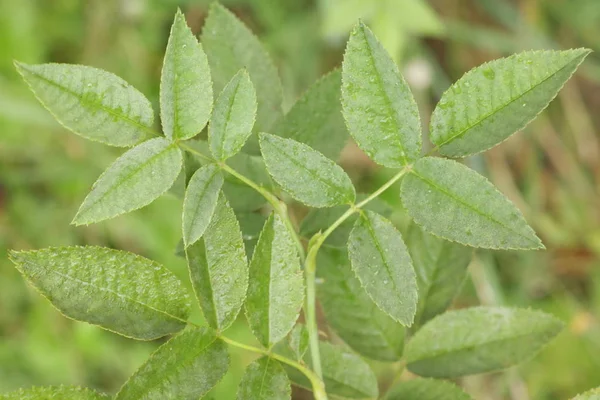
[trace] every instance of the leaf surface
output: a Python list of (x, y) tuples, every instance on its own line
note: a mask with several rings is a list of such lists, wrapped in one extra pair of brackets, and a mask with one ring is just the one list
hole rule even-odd
[(390, 389), (384, 400), (471, 400), (470, 396), (457, 386), (451, 382), (440, 380), (420, 378), (416, 378), (408, 381), (401, 382)]
[(49, 400), (53, 399), (68, 400), (107, 400), (110, 398), (108, 395), (99, 393), (90, 389), (71, 386), (50, 386), (46, 387), (34, 387), (27, 389), (21, 389), (8, 393), (0, 394), (0, 400)]
[(280, 400), (291, 399), (291, 389), (290, 382), (282, 366), (275, 360), (266, 357), (262, 357), (252, 363), (246, 368), (238, 389), (237, 400)]
[(580, 394), (571, 400), (600, 400), (600, 388), (595, 388), (584, 393)]

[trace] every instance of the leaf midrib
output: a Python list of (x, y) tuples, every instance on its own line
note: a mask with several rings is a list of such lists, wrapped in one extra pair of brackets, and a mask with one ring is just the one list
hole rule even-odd
[(225, 157), (224, 153), (225, 149), (225, 137), (227, 134), (227, 130), (233, 110), (234, 103), (236, 102), (236, 98), (241, 82), (242, 77), (240, 77), (232, 94), (227, 111), (226, 116), (223, 127), (220, 144), (220, 151), (219, 158), (223, 159)]
[[(188, 240), (191, 238), (191, 235), (196, 224), (196, 218), (198, 214), (202, 200), (206, 197), (206, 193), (213, 182), (214, 178), (219, 172), (219, 168), (214, 168), (213, 174), (207, 179), (205, 184), (201, 192), (197, 197), (198, 201), (196, 202), (196, 206), (192, 215), (191, 223), (189, 225), (185, 233)], [(210, 165), (206, 167), (210, 169)], [(187, 245), (193, 244), (192, 242)], [(216, 202), (215, 207), (216, 209)]]

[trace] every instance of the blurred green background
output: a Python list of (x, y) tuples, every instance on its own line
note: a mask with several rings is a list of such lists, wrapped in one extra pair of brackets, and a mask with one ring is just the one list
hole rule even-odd
[[(182, 8), (192, 29), (199, 34), (208, 8), (208, 0), (0, 0), (0, 392), (31, 385), (79, 384), (114, 393), (160, 342), (135, 342), (63, 317), (22, 280), (5, 255), (8, 248), (24, 249), (73, 244), (94, 244), (129, 250), (157, 260), (185, 279), (185, 263), (173, 253), (180, 237), (181, 200), (169, 194), (142, 210), (96, 225), (76, 228), (68, 224), (99, 173), (122, 151), (86, 141), (62, 129), (37, 102), (13, 69), (13, 58), (32, 64), (50, 61), (87, 64), (114, 72), (141, 90), (157, 105), (160, 70), (170, 25), (177, 6)], [(457, 305), (485, 304), (512, 305), (544, 309), (567, 321), (567, 330), (535, 359), (508, 371), (463, 379), (459, 382), (477, 399), (566, 399), (600, 383), (600, 56), (594, 52), (547, 110), (523, 132), (484, 155), (468, 159), (470, 165), (489, 177), (523, 212), (548, 247), (546, 252), (478, 252), (470, 268), (471, 278), (456, 301)], [(404, 71), (425, 117), (429, 115), (441, 93), (466, 71), (482, 62), (526, 49), (588, 47), (600, 53), (600, 0), (232, 0), (223, 2), (258, 34), (278, 65), (284, 86), (285, 109), (320, 75), (339, 65), (349, 30), (359, 17), (369, 24)], [(350, 143), (339, 159), (363, 191), (385, 182), (391, 172), (376, 167)], [(233, 352), (231, 372), (210, 394), (215, 399), (233, 399), (244, 365), (255, 356)], [(252, 341), (243, 323), (235, 324), (229, 336)], [(388, 384), (393, 372), (374, 364), (381, 373), (382, 387)], [(401, 213), (399, 199), (391, 192), (384, 198)], [(305, 392), (296, 391), (296, 398), (308, 398)]]

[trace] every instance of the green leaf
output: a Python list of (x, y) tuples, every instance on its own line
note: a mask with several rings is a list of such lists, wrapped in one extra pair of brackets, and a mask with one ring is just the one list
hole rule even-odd
[(151, 356), (132, 376), (124, 385), (116, 396), (114, 400), (161, 400), (166, 399), (189, 400), (196, 400), (204, 395), (222, 379), (229, 367), (229, 357), (226, 345), (208, 328), (188, 329), (174, 337), (155, 351)]
[(293, 352), (296, 360), (302, 360), (307, 351), (309, 347), (309, 333), (304, 324), (297, 324), (290, 332), (287, 337), (287, 342), (290, 348)]
[(366, 292), (380, 309), (405, 326), (409, 326), (413, 323), (417, 305), (417, 284), (411, 259), (400, 233), (388, 220), (371, 211), (365, 211), (356, 222), (350, 236), (348, 243), (348, 252), (352, 267)]
[(419, 226), (430, 233), (445, 239), (471, 246), (493, 249), (537, 249), (544, 248), (540, 240), (529, 226), (518, 209), (485, 178), (467, 167), (453, 160), (425, 157), (417, 162), (410, 174), (403, 179), (401, 190), (401, 198), (409, 214)]
[(115, 161), (99, 178), (94, 184), (90, 192), (79, 209), (73, 221), (75, 225), (87, 224), (102, 221), (146, 206), (168, 190), (172, 186), (180, 172), (183, 160), (179, 147), (162, 138), (155, 138), (143, 143), (128, 151)]
[(396, 65), (368, 27), (360, 22), (352, 31), (344, 56), (342, 78), (342, 99), (343, 113), (350, 133), (360, 148), (377, 163), (392, 168), (400, 167), (415, 161), (421, 154), (421, 129), (417, 105), (408, 86), (402, 77)]
[(596, 388), (581, 394), (572, 399), (573, 400), (600, 400), (600, 388)]
[(337, 69), (323, 77), (310, 87), (276, 126), (273, 130), (278, 136), (289, 138), (306, 144), (332, 159), (337, 159), (348, 138), (348, 134), (341, 111), (340, 93), (341, 87), (341, 72)]
[(132, 146), (148, 138), (152, 131), (154, 115), (151, 103), (138, 91), (122, 79), (109, 72), (87, 66), (64, 64), (50, 64), (32, 65), (16, 62), (16, 67), (38, 99), (54, 116), (63, 126), (77, 134), (88, 139), (119, 147)]
[(539, 114), (550, 102), (590, 52), (587, 48), (563, 51), (529, 51), (487, 63), (471, 70), (445, 92), (433, 113), (431, 123), (431, 140), (439, 149), (440, 153), (452, 157), (462, 157), (484, 151), (505, 140), (514, 133), (523, 128)]
[(171, 29), (164, 60), (160, 85), (160, 112), (163, 131), (170, 140), (186, 140), (198, 134), (206, 125), (210, 117), (213, 105), (213, 97), (210, 70), (206, 54), (187, 24), (184, 16), (179, 9), (176, 14)]
[(417, 279), (419, 299), (415, 321), (420, 325), (446, 310), (460, 289), (466, 276), (467, 269), (472, 257), (472, 250), (467, 247), (438, 238), (423, 231), (413, 223), (408, 230), (406, 238)]
[(326, 207), (353, 202), (356, 196), (354, 187), (350, 179), (343, 169), (320, 153), (309, 146), (291, 139), (286, 139), (264, 133), (260, 133), (259, 138), (262, 155), (269, 173), (278, 184), (295, 199), (312, 207)]
[(383, 400), (470, 400), (471, 397), (454, 384), (448, 381), (420, 378), (402, 382), (392, 387)]
[(237, 400), (280, 400), (291, 399), (291, 388), (289, 380), (283, 368), (278, 362), (267, 357), (262, 357), (249, 365), (246, 369), (239, 386), (237, 396)]
[(248, 266), (240, 226), (233, 211), (221, 193), (211, 221), (202, 238), (186, 251), (191, 282), (205, 317), (212, 328), (223, 331), (234, 322), (244, 302), (248, 286)]
[(498, 307), (477, 307), (447, 312), (435, 318), (423, 326), (410, 341), (405, 352), (408, 370), (421, 376), (451, 378), (503, 369), (529, 359), (562, 330), (564, 325), (561, 321), (550, 315), (537, 311), (526, 309), (514, 309)]
[(207, 54), (214, 82), (214, 93), (220, 93), (233, 76), (242, 68), (246, 69), (255, 88), (258, 102), (258, 107), (256, 121), (256, 131), (269, 131), (282, 114), (282, 91), (277, 69), (265, 49), (260, 42), (252, 33), (236, 16), (219, 4), (214, 3), (211, 7), (203, 29), (201, 39)]
[(27, 389), (21, 389), (0, 395), (0, 400), (50, 400), (54, 399), (67, 400), (95, 400), (110, 399), (108, 395), (96, 392), (90, 389), (71, 386), (50, 386), (48, 387), (35, 387)]
[(219, 167), (213, 164), (209, 164), (197, 170), (189, 181), (183, 204), (183, 216), (182, 220), (183, 238), (186, 247), (195, 243), (204, 233), (209, 224), (216, 207), (219, 194), (223, 183), (223, 179)]
[(328, 248), (322, 248), (317, 259), (318, 268), (316, 273), (322, 282), (318, 287), (319, 300), (329, 326), (355, 351), (369, 358), (382, 361), (396, 361), (400, 359), (403, 351), (405, 331), (404, 327), (378, 308), (364, 290), (352, 270), (347, 255), (344, 250)]
[(90, 246), (86, 247), (63, 247), (23, 252), (11, 251), (9, 256), (21, 274), (62, 313), (70, 318), (98, 325), (108, 330), (133, 338), (143, 340), (152, 340), (179, 331), (185, 327), (190, 309), (189, 298), (181, 282), (168, 270), (159, 264), (131, 253), (100, 247)]
[(250, 277), (247, 297), (245, 305), (246, 315), (250, 326), (255, 335), (262, 344), (268, 348), (285, 337), (295, 324), (304, 298), (304, 290), (303, 277), (294, 240), (287, 228), (279, 216), (272, 214), (266, 222), (254, 251), (249, 270)]

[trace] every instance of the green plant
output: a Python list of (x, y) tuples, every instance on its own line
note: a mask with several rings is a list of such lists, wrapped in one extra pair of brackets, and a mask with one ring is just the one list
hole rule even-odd
[[(84, 137), (114, 146), (131, 147), (96, 182), (72, 222), (77, 225), (99, 222), (145, 206), (164, 193), (184, 184), (181, 252), (187, 259), (191, 284), (207, 324), (189, 321), (191, 302), (183, 284), (164, 266), (128, 252), (96, 247), (68, 247), (10, 253), (10, 257), (25, 278), (68, 317), (91, 323), (133, 339), (150, 340), (173, 334), (123, 386), (114, 399), (195, 399), (207, 394), (228, 370), (227, 344), (261, 355), (248, 366), (238, 392), (238, 399), (290, 399), (290, 382), (312, 389), (316, 397), (378, 398), (377, 377), (362, 357), (396, 363), (425, 378), (450, 378), (502, 369), (531, 357), (563, 328), (560, 320), (536, 310), (480, 307), (445, 312), (464, 279), (472, 248), (530, 250), (544, 247), (518, 210), (482, 176), (450, 158), (422, 156), (421, 127), (417, 106), (397, 67), (369, 29), (359, 22), (348, 41), (342, 69), (324, 76), (284, 115), (281, 109), (282, 95), (275, 67), (256, 38), (222, 6), (212, 6), (199, 45), (179, 11), (175, 17), (162, 70), (160, 97), (161, 135), (155, 131), (152, 105), (140, 92), (110, 73), (79, 65), (15, 65), (38, 98), (65, 127)], [(528, 52), (488, 63), (468, 73), (446, 92), (432, 115), (430, 135), (436, 153), (458, 159), (489, 149), (519, 130), (543, 110), (590, 52), (580, 50)], [(342, 113), (348, 130), (361, 149), (378, 164), (398, 171), (387, 183), (369, 195), (357, 195), (350, 177), (334, 161), (347, 138)], [(384, 398), (470, 398), (455, 385), (441, 380), (420, 378), (394, 385)], [(401, 201), (414, 222), (403, 236), (386, 217), (388, 209), (376, 198), (401, 180)], [(47, 398), (100, 399), (108, 396), (75, 387), (46, 387), (5, 394), (2, 399)], [(260, 347), (234, 341), (225, 334), (242, 309)], [(316, 317), (317, 290), (326, 320), (348, 347), (320, 340)], [(294, 200), (313, 208), (299, 225)], [(302, 307), (306, 324), (296, 323)]]

